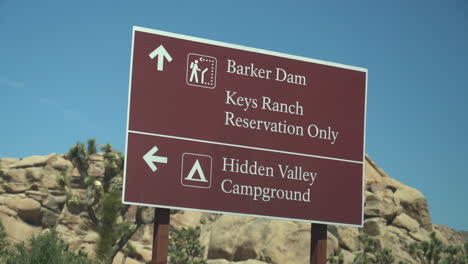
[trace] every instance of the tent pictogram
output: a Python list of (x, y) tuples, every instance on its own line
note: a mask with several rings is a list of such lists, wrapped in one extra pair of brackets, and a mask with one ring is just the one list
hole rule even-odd
[[(208, 182), (208, 180), (206, 178), (202, 168), (201, 167), (199, 160), (197, 159), (194, 164), (188, 175), (185, 179), (187, 180), (203, 182)], [(199, 177), (200, 178), (194, 178), (194, 177), (196, 174), (196, 172)]]
[(182, 155), (181, 182), (182, 185), (188, 187), (202, 188), (206, 188), (206, 189), (211, 187), (212, 173), (212, 157), (207, 155), (198, 154), (192, 153), (185, 153)]

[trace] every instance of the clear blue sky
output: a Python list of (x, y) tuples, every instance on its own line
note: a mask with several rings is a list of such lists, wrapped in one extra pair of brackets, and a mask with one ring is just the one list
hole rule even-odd
[(468, 125), (468, 4), (465, 0), (441, 1), (254, 1), (248, 0), (222, 1), (37, 1), (0, 0), (0, 78), (1, 102), (0, 157), (24, 157), (37, 154), (64, 153), (75, 143), (92, 137), (103, 143), (111, 142), (117, 149), (124, 151), (131, 38), (132, 25), (136, 25), (237, 44), (369, 68), (367, 136), (367, 153), (392, 177), (420, 190), (427, 196), (434, 223), (442, 223), (454, 228), (468, 230), (468, 151), (467, 129)]

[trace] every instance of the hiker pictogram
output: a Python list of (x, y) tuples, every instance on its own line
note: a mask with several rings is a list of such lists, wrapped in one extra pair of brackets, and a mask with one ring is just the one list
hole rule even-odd
[(186, 76), (187, 80), (187, 84), (194, 86), (205, 88), (215, 88), (216, 84), (216, 73), (217, 61), (215, 57), (191, 53), (187, 57), (187, 72)]

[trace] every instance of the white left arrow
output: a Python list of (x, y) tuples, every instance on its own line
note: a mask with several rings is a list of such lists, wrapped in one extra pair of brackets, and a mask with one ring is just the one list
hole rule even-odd
[(167, 157), (156, 156), (154, 155), (158, 150), (157, 146), (154, 146), (150, 151), (146, 153), (143, 157), (144, 160), (154, 173), (157, 169), (157, 168), (155, 164), (153, 163), (162, 163), (167, 164), (168, 159), (167, 158)]
[(153, 59), (156, 57), (158, 57), (157, 68), (158, 71), (163, 71), (163, 69), (164, 59), (165, 59), (169, 62), (173, 61), (172, 60), (172, 58), (163, 45), (160, 45), (160, 46), (150, 53), (149, 56), (152, 60)]

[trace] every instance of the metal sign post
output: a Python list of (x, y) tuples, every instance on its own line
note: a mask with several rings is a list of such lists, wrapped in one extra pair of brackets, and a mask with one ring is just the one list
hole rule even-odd
[(311, 224), (311, 243), (310, 260), (310, 264), (326, 264), (327, 260), (327, 225), (321, 224)]
[(170, 229), (170, 209), (159, 208), (155, 208), (155, 217), (153, 239), (152, 256), (152, 260), (151, 264), (167, 264), (168, 252), (169, 237)]

